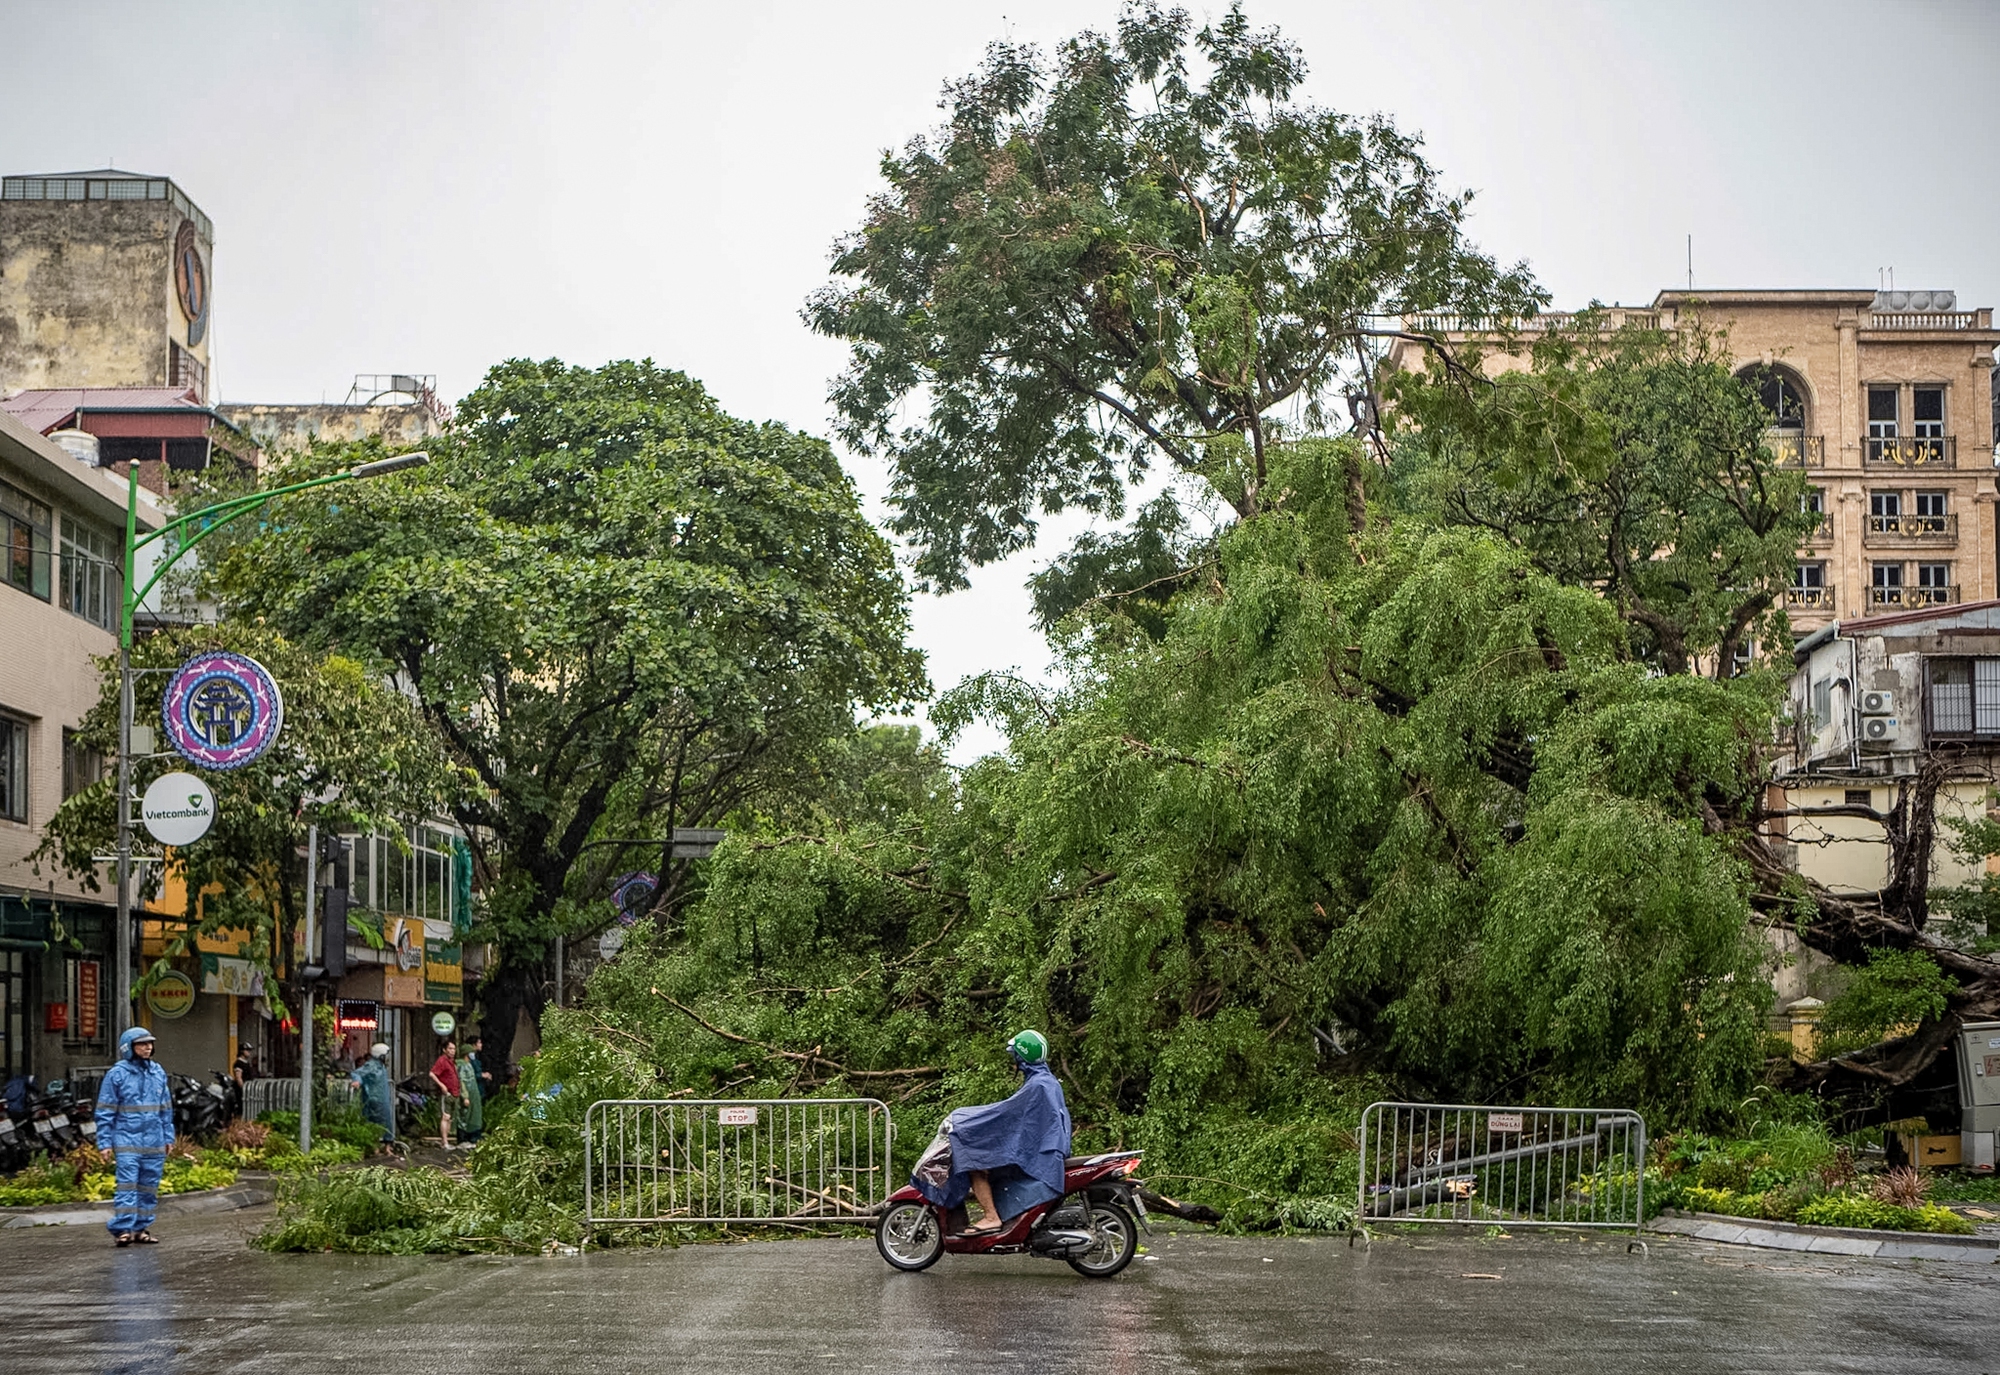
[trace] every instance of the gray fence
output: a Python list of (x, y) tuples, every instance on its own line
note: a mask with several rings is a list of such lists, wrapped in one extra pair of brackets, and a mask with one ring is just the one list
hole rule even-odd
[(1377, 1102), (1363, 1111), (1359, 1136), (1361, 1158), (1357, 1216), (1361, 1222), (1374, 1221), (1640, 1230), (1644, 1220), (1643, 1173), (1646, 1151), (1645, 1123), (1638, 1113), (1622, 1109), (1514, 1107)]
[(780, 1222), (806, 1224), (868, 1221), (889, 1193), (893, 1132), (886, 1104), (874, 1099), (769, 1099), (761, 1100), (602, 1100), (588, 1107), (585, 1128), (585, 1211), (589, 1222), (682, 1223)]
[[(244, 1085), (242, 1116), (247, 1120), (254, 1121), (263, 1113), (278, 1111), (298, 1112), (300, 1102), (300, 1081), (296, 1076), (284, 1078), (264, 1078), (249, 1080)], [(323, 1092), (316, 1092), (315, 1107), (344, 1106), (355, 1100), (355, 1086), (349, 1081), (342, 1079), (323, 1082)]]

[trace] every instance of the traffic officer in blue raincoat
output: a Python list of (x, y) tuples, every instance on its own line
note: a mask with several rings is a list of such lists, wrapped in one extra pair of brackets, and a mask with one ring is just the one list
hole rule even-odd
[(118, 1247), (156, 1242), (149, 1229), (154, 1219), (166, 1152), (175, 1139), (171, 1093), (167, 1072), (153, 1060), (156, 1039), (147, 1028), (135, 1026), (121, 1036), (119, 1059), (104, 1076), (96, 1110), (96, 1144), (100, 1150), (114, 1153), (115, 1186), (113, 1214), (107, 1225)]

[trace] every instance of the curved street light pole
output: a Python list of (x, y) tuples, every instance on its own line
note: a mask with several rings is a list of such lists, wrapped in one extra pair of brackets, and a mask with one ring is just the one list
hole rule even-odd
[[(133, 948), (131, 767), (135, 671), (131, 665), (135, 611), (180, 557), (217, 529), (283, 495), (340, 482), (375, 477), (427, 464), (428, 454), (415, 452), (366, 463), (342, 472), (218, 502), (167, 522), (142, 536), (137, 531), (138, 461), (129, 462), (119, 641), (120, 700), (117, 785), (116, 916), (116, 983), (112, 1014), (114, 1042), (132, 1023)], [(135, 561), (138, 551), (172, 534), (184, 533), (199, 522), (193, 533), (173, 544), (142, 585), (138, 582)]]

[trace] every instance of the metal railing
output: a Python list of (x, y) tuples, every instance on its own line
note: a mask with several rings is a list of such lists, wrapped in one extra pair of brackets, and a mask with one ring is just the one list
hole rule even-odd
[(1815, 468), (1825, 466), (1824, 436), (1810, 435), (1794, 431), (1766, 431), (1762, 441), (1779, 465)]
[(1984, 327), (1979, 322), (1980, 311), (1884, 311), (1871, 311), (1866, 328), (1880, 330), (1932, 331), (1937, 330), (1970, 330)]
[(1830, 585), (1814, 587), (1803, 587), (1795, 586), (1785, 589), (1785, 606), (1831, 610), (1835, 607), (1835, 588)]
[(1360, 1158), (1357, 1219), (1368, 1221), (1640, 1230), (1644, 1219), (1643, 1172), (1646, 1150), (1646, 1127), (1639, 1113), (1625, 1109), (1515, 1107), (1378, 1102), (1364, 1109), (1359, 1132)]
[(1955, 604), (1961, 601), (1959, 585), (1938, 586), (1869, 586), (1865, 615), (1883, 611), (1919, 608), (1929, 606)]
[(585, 1215), (592, 1223), (787, 1223), (797, 1225), (868, 1222), (890, 1193), (893, 1132), (887, 1105), (875, 1099), (764, 1099), (760, 1100), (601, 1100), (588, 1107), (585, 1124)]
[(1864, 462), (1868, 465), (1888, 467), (1956, 468), (1956, 436), (1868, 436), (1863, 438)]
[(1888, 515), (1868, 515), (1863, 544), (1950, 543), (1958, 538), (1956, 513), (1929, 515), (1904, 514)]
[[(296, 1076), (284, 1078), (263, 1078), (248, 1080), (243, 1086), (243, 1118), (253, 1122), (265, 1112), (298, 1112), (300, 1103), (300, 1081)], [(325, 1081), (320, 1087), (324, 1090), (315, 1094), (315, 1106), (346, 1106), (355, 1100), (356, 1086), (345, 1079)]]

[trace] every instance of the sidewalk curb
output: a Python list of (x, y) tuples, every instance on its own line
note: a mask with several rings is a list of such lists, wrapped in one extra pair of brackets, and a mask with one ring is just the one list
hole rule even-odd
[(1719, 1243), (1819, 1254), (1895, 1259), (1926, 1259), (1990, 1265), (2000, 1262), (2000, 1238), (1813, 1226), (1704, 1213), (1668, 1213), (1652, 1222), (1651, 1231)]
[[(158, 1208), (158, 1215), (164, 1217), (194, 1215), (243, 1209), (271, 1201), (276, 1196), (273, 1189), (256, 1185), (239, 1184), (225, 1188), (163, 1197)], [(0, 1216), (6, 1217), (0, 1228), (70, 1225), (92, 1223), (103, 1225), (113, 1212), (113, 1204), (107, 1202), (63, 1203), (0, 1210)]]

